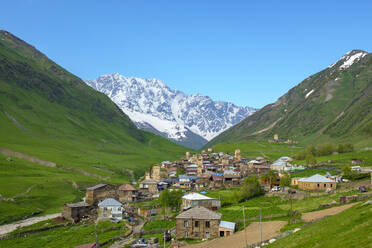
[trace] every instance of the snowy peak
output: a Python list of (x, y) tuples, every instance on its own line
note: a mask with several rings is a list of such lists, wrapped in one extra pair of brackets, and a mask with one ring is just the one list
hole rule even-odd
[(338, 61), (328, 67), (331, 68), (335, 68), (336, 64), (339, 70), (347, 69), (348, 68), (355, 63), (359, 61), (367, 55), (368, 55), (368, 53), (362, 50), (352, 50), (339, 59)]
[(150, 79), (131, 77), (125, 77), (117, 73), (101, 75), (97, 80), (89, 80), (85, 82), (95, 89), (106, 94), (124, 111), (139, 128), (154, 132), (175, 141), (182, 142), (186, 140), (189, 144), (191, 136), (200, 143), (192, 148), (200, 147), (215, 136), (237, 123), (257, 110), (249, 107), (240, 107), (228, 102), (214, 101), (209, 97), (198, 94), (192, 95), (188, 95), (180, 91), (171, 89), (162, 81), (155, 79)]

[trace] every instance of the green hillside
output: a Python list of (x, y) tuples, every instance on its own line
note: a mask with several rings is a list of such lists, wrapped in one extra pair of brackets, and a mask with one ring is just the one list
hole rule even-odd
[[(34, 48), (6, 31), (0, 31), (0, 147), (56, 163), (58, 170), (54, 171), (54, 177), (58, 177), (59, 173), (74, 173), (84, 177), (83, 181), (93, 183), (98, 182), (123, 183), (142, 175), (145, 170), (152, 164), (165, 160), (171, 160), (179, 157), (184, 154), (185, 149), (159, 136), (139, 130), (119, 108), (105, 95), (94, 90), (85, 84), (82, 80), (63, 69)], [(7, 195), (9, 187), (1, 187), (0, 194)], [(10, 175), (16, 183), (21, 178), (16, 175)], [(81, 181), (78, 176), (76, 183)]]
[(328, 217), (314, 224), (275, 242), (273, 244), (266, 246), (269, 248), (279, 247), (304, 248), (327, 247), (331, 248), (346, 247), (372, 247), (372, 236), (370, 235), (372, 231), (372, 209), (370, 204), (362, 206), (359, 204), (337, 215)]
[[(333, 141), (349, 141), (361, 145), (372, 144), (372, 55), (359, 50), (353, 50), (338, 61), (335, 65), (309, 77), (293, 88), (275, 102), (266, 106), (244, 120), (213, 139), (206, 147), (222, 142), (234, 143), (241, 142), (272, 139), (274, 134), (278, 134), (280, 139), (285, 140), (289, 139), (305, 143), (313, 143)], [(348, 58), (360, 53), (365, 54), (356, 60), (351, 66), (346, 68), (342, 67)]]

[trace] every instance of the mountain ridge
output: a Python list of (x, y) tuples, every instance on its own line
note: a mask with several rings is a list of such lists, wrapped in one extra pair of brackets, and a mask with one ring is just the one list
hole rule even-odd
[(356, 49), (347, 53), (334, 63), (321, 71), (308, 77), (290, 90), (275, 102), (267, 105), (249, 117), (219, 135), (209, 142), (206, 147), (221, 142), (243, 142), (253, 140), (263, 140), (272, 139), (274, 134), (278, 134), (281, 139), (287, 140), (302, 141), (306, 143), (326, 142), (328, 140), (349, 140), (358, 142), (359, 137), (363, 140), (370, 140), (372, 132), (372, 116), (371, 112), (372, 106), (371, 100), (372, 96), (372, 55), (362, 50)]
[(94, 90), (79, 78), (58, 65), (34, 47), (3, 29), (0, 34), (0, 146), (18, 152), (37, 157), (43, 160), (53, 161), (59, 166), (64, 165), (101, 176), (109, 181), (115, 181), (128, 180), (128, 169), (133, 170), (134, 174), (139, 176), (152, 164), (164, 160), (164, 155), (170, 159), (179, 157), (187, 150), (159, 136), (140, 130), (134, 125), (126, 114), (104, 94)]
[(190, 95), (186, 94), (181, 91), (169, 88), (165, 83), (159, 80), (133, 77), (125, 77), (116, 72), (112, 74), (105, 74), (94, 80), (89, 80), (85, 81), (88, 85), (97, 90), (104, 93), (112, 99), (131, 119), (139, 128), (159, 134), (182, 145), (195, 149), (199, 149), (211, 139), (227, 128), (237, 123), (247, 116), (254, 112), (256, 109), (248, 107), (240, 107), (228, 102), (218, 101), (213, 101), (210, 97), (197, 94)]

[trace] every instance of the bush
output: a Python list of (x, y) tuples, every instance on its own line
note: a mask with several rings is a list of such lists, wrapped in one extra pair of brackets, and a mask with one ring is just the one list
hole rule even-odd
[(315, 156), (314, 156), (311, 154), (307, 154), (306, 159), (306, 164), (310, 166), (312, 165), (316, 165), (317, 162)]
[(354, 147), (353, 144), (349, 143), (344, 143), (346, 144), (339, 144), (337, 150), (339, 153), (343, 153), (352, 152), (354, 151)]
[(319, 156), (325, 156), (330, 155), (335, 151), (336, 151), (335, 145), (331, 144), (324, 144), (322, 145), (318, 145), (316, 151), (316, 155)]
[(244, 180), (241, 193), (241, 200), (246, 200), (251, 198), (262, 194), (261, 186), (256, 175), (252, 175), (248, 177), (244, 179)]

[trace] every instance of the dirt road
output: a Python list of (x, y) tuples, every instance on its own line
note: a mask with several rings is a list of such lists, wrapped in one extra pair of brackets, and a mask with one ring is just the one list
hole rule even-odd
[(42, 221), (55, 218), (61, 216), (61, 213), (56, 213), (58, 214), (52, 214), (44, 216), (36, 217), (34, 217), (20, 221), (15, 222), (13, 223), (0, 226), (0, 235), (3, 235), (13, 231), (17, 229), (18, 228), (28, 226)]
[(309, 222), (322, 218), (326, 216), (334, 215), (339, 213), (351, 207), (357, 203), (352, 203), (350, 204), (344, 205), (342, 206), (334, 207), (327, 209), (311, 212), (302, 214), (302, 220)]
[(133, 227), (133, 231), (132, 234), (127, 237), (117, 241), (110, 246), (109, 248), (120, 248), (124, 246), (133, 242), (134, 240), (133, 236), (140, 233), (145, 223), (141, 218), (138, 218), (138, 223), (137, 225)]
[[(190, 245), (184, 247), (186, 248), (241, 248), (245, 246), (245, 231), (240, 231), (228, 237), (220, 238), (198, 244)], [(287, 222), (285, 221), (272, 221), (270, 222), (263, 222), (262, 227), (263, 235), (262, 234), (263, 241), (269, 239), (279, 234), (280, 230)], [(248, 245), (260, 242), (260, 226), (258, 222), (252, 222), (246, 229), (247, 243)]]

